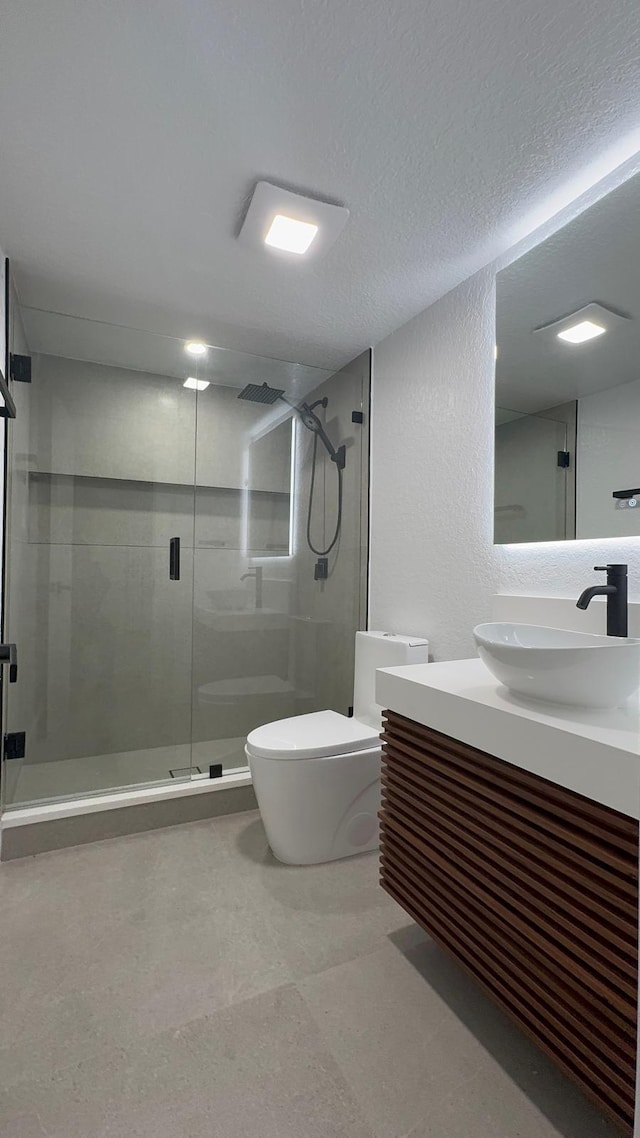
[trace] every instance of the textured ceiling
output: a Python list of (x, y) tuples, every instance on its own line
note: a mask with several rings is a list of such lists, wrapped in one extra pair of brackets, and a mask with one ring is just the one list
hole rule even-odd
[[(632, 0), (354, 0), (29, 0), (11, 0), (3, 6), (0, 28), (0, 242), (11, 255), (23, 304), (179, 336), (198, 335), (222, 346), (336, 367), (398, 326), (505, 248), (520, 224), (608, 146), (637, 127), (640, 116), (638, 65), (640, 10)], [(349, 206), (351, 221), (325, 260), (291, 265), (238, 244), (236, 236), (253, 184), (260, 177)]]
[[(524, 411), (537, 411), (640, 378), (640, 175), (634, 176), (497, 276), (497, 327), (496, 400), (501, 407)], [(549, 334), (533, 331), (576, 311), (594, 301), (628, 318), (602, 336), (578, 346), (559, 341), (553, 330)]]

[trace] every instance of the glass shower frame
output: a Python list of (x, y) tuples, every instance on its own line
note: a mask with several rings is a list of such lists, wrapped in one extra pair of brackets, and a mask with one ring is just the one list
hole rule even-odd
[[(153, 392), (138, 367), (132, 387), (124, 382), (120, 392), (142, 403), (135, 433), (143, 442), (154, 425), (142, 406), (146, 383), (157, 411), (163, 400), (171, 433), (148, 452), (145, 469), (130, 470), (131, 437), (102, 446), (116, 412), (105, 397), (99, 434), (91, 441), (94, 412), (82, 405), (93, 377), (71, 382), (77, 368), (102, 369), (100, 376), (114, 384), (124, 366), (113, 345), (132, 353), (136, 332), (102, 325), (98, 330), (112, 358), (108, 363), (33, 354), (34, 386), (12, 384), (20, 426), (8, 429), (6, 494), (6, 635), (17, 639), (21, 665), (20, 685), (3, 684), (4, 732), (27, 732), (27, 757), (3, 762), (2, 790), (4, 809), (215, 777), (244, 768), (245, 734), (260, 723), (329, 706), (347, 712), (351, 700), (353, 631), (365, 626), (366, 596), (369, 352), (340, 373), (209, 348), (205, 359), (185, 363), (184, 342), (151, 336), (153, 351), (171, 347), (174, 362), (163, 370), (155, 366)], [(297, 393), (330, 394), (325, 426), (336, 442), (347, 441), (348, 509), (330, 582), (314, 581), (314, 560), (302, 541), (302, 521), (308, 484), (311, 439), (289, 407), (256, 408), (235, 398), (247, 373)], [(335, 470), (322, 463), (314, 526), (331, 528)], [(24, 436), (25, 406), (42, 398), (44, 366), (51, 429)], [(59, 338), (96, 335), (94, 321), (53, 321)], [(14, 350), (29, 351), (16, 304), (12, 308)], [(29, 340), (55, 317), (23, 312)], [(170, 580), (170, 540), (180, 536), (180, 581)], [(165, 469), (177, 456), (192, 474), (168, 478)], [(205, 390), (183, 390), (186, 374), (209, 385)], [(81, 465), (100, 456), (101, 445), (113, 461), (94, 468)], [(30, 590), (37, 603), (20, 611), (20, 593)], [(106, 683), (97, 680), (96, 659), (108, 666)], [(145, 668), (156, 681), (144, 685)], [(63, 410), (76, 417), (65, 424)], [(71, 452), (76, 465), (65, 470)]]

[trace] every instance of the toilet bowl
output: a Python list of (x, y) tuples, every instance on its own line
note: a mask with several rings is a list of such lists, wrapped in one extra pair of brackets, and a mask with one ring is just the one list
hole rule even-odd
[(380, 806), (381, 708), (375, 702), (375, 669), (427, 661), (428, 642), (422, 638), (398, 636), (380, 632), (357, 632), (354, 689), (354, 715), (350, 717), (328, 710), (287, 718), (257, 728), (247, 736), (246, 752), (258, 804), (270, 846), (277, 859), (288, 864), (313, 864), (342, 858), (378, 847), (378, 811)]

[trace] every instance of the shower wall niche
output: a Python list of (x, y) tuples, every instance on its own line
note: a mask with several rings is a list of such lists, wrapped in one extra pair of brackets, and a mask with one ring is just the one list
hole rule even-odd
[[(181, 358), (182, 343), (175, 344), (172, 364), (152, 371), (102, 360), (84, 361), (50, 351), (32, 352), (32, 384), (20, 386), (9, 451), (8, 638), (19, 644), (21, 680), (9, 691), (8, 730), (27, 732), (26, 758), (6, 764), (5, 806), (156, 782), (208, 777), (213, 763), (228, 771), (245, 765), (244, 740), (259, 723), (328, 706), (345, 712), (351, 702), (353, 632), (364, 623), (364, 567), (366, 563), (366, 427), (352, 424), (352, 413), (368, 402), (368, 355), (338, 375), (212, 349), (196, 374), (209, 385), (199, 392), (183, 386), (185, 376), (197, 372)], [(309, 486), (311, 438), (287, 406), (261, 408), (236, 398), (247, 368), (271, 381), (275, 368), (294, 399), (328, 394), (327, 429), (348, 446), (343, 533), (325, 581), (314, 581), (314, 557), (306, 547), (306, 505)], [(333, 526), (335, 469), (322, 458), (318, 466), (314, 524), (320, 537)], [(180, 579), (170, 575), (170, 542), (180, 540)]]

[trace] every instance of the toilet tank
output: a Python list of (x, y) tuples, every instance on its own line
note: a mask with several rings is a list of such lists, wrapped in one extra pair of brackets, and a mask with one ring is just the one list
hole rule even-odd
[(420, 637), (411, 637), (376, 631), (366, 632), (359, 630), (356, 634), (355, 649), (354, 703), (354, 716), (361, 721), (378, 728), (381, 724), (381, 714), (383, 709), (375, 702), (375, 673), (378, 668), (398, 666), (428, 662), (428, 641)]

